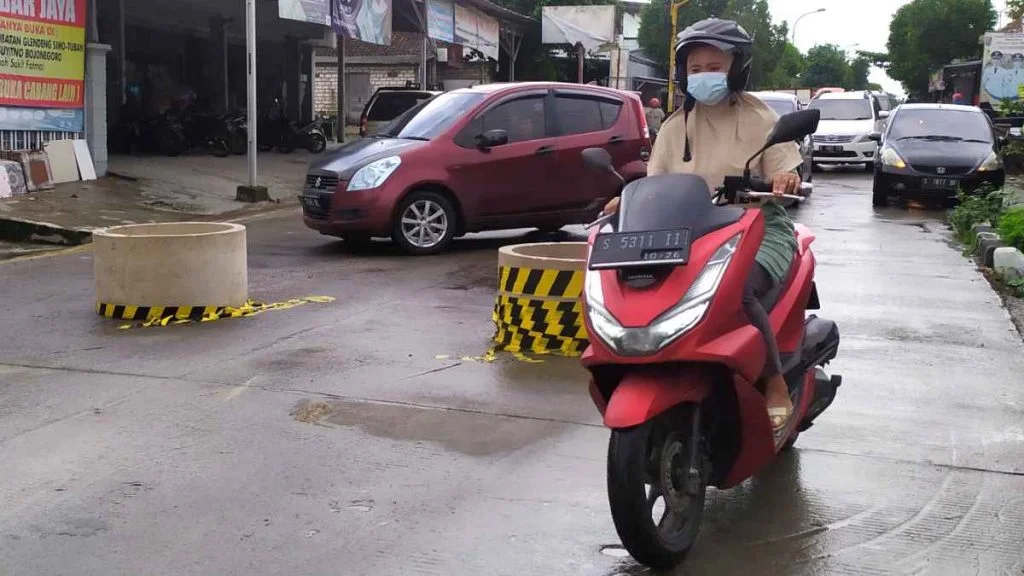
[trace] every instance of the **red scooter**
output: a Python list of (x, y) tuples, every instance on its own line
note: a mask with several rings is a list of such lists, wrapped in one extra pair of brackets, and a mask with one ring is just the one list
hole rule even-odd
[[(591, 373), (590, 393), (611, 432), (607, 469), (609, 501), (614, 525), (626, 549), (637, 561), (657, 569), (680, 563), (697, 538), (707, 487), (730, 488), (754, 475), (794, 442), (833, 401), (842, 378), (825, 374), (823, 367), (838, 354), (839, 334), (835, 323), (804, 312), (820, 308), (814, 278), (813, 234), (801, 224), (796, 227), (798, 251), (783, 286), (763, 300), (776, 334), (795, 411), (781, 437), (775, 438), (768, 418), (761, 379), (766, 357), (762, 336), (748, 321), (742, 307), (743, 289), (765, 232), (760, 210), (746, 210), (736, 205), (771, 196), (771, 185), (751, 176), (748, 166), (743, 176), (727, 177), (713, 198), (703, 178), (692, 175), (660, 175), (633, 181), (624, 187), (618, 212), (593, 223), (584, 289), (585, 313), (590, 344), (581, 361)], [(762, 151), (771, 145), (799, 140), (818, 129), (819, 110), (806, 110), (782, 116)], [(586, 165), (618, 176), (606, 151), (592, 148), (583, 152)]]

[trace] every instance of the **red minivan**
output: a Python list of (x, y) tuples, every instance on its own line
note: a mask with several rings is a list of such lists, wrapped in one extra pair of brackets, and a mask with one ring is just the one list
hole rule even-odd
[(311, 163), (301, 198), (305, 225), (323, 234), (340, 237), (351, 242), (363, 242), (372, 237), (390, 237), (411, 254), (430, 254), (442, 251), (457, 237), (470, 232), (529, 227), (550, 230), (593, 220), (619, 187), (614, 179), (585, 169), (580, 152), (589, 147), (601, 147), (611, 152), (616, 168), (628, 180), (644, 177), (651, 148), (640, 99), (636, 94), (597, 86), (556, 83), (489, 84), (440, 94), (396, 119), (375, 137), (357, 140)]

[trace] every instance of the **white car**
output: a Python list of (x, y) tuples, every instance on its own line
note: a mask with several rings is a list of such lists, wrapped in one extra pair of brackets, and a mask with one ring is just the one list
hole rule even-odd
[(889, 113), (882, 110), (878, 98), (866, 91), (825, 93), (811, 101), (808, 108), (821, 110), (821, 118), (818, 130), (813, 136), (814, 149), (813, 160), (815, 166), (849, 164), (862, 164), (868, 172), (873, 171), (875, 155), (878, 151), (878, 144), (870, 138), (872, 133), (881, 132)]

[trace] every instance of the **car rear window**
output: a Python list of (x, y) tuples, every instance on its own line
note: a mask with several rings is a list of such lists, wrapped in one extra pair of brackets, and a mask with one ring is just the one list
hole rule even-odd
[(903, 109), (898, 111), (892, 121), (887, 138), (895, 140), (936, 138), (992, 142), (993, 134), (984, 113), (955, 110), (929, 109)]
[(558, 95), (555, 99), (555, 113), (561, 128), (561, 135), (579, 134), (602, 131), (611, 128), (616, 122), (621, 111), (622, 103), (608, 100), (576, 95)]
[(809, 104), (809, 108), (821, 110), (821, 120), (873, 120), (872, 107), (867, 99), (816, 99)]
[(390, 121), (424, 100), (429, 99), (431, 95), (422, 93), (385, 91), (378, 93), (376, 98), (370, 104), (367, 117), (367, 121)]

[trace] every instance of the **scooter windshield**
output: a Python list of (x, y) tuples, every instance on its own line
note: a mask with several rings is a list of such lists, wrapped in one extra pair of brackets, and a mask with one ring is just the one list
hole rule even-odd
[(712, 203), (710, 190), (703, 178), (690, 174), (670, 174), (649, 177), (634, 181), (625, 187), (622, 194), (618, 232), (634, 232), (656, 230), (689, 229), (691, 238), (695, 239), (736, 222), (744, 215), (741, 208), (729, 206), (717, 206)]

